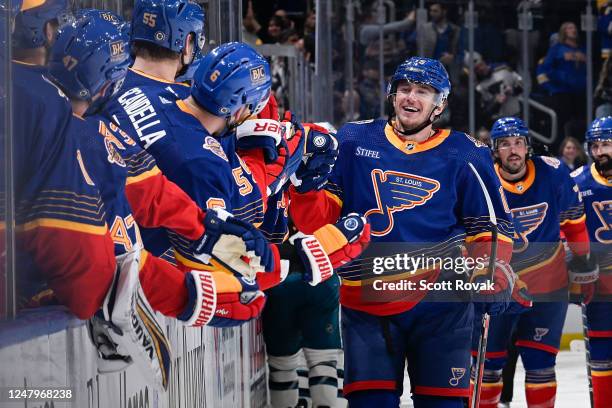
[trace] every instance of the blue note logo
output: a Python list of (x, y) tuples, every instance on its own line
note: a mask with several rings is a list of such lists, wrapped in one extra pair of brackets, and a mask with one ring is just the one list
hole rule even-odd
[(592, 207), (594, 211), (602, 225), (602, 226), (596, 229), (595, 234), (595, 238), (600, 242), (604, 244), (612, 244), (612, 200), (606, 200), (608, 201), (593, 202)]
[(389, 233), (393, 229), (394, 223), (394, 213), (401, 211), (408, 210), (427, 203), (440, 188), (440, 183), (436, 180), (431, 179), (411, 174), (394, 171), (384, 171), (380, 169), (373, 169), (371, 175), (375, 196), (377, 203), (377, 207), (369, 210), (364, 215), (370, 220), (372, 227), (371, 234), (375, 236), (383, 236)]
[(543, 202), (531, 206), (521, 207), (512, 209), (513, 221), (515, 229), (515, 240), (513, 252), (518, 253), (525, 251), (529, 244), (528, 236), (540, 226), (544, 220), (548, 209), (548, 203)]
[(535, 333), (532, 340), (540, 342), (547, 333), (548, 335), (549, 329), (547, 328), (535, 328)]
[(451, 367), (451, 370), (452, 376), (449, 380), (449, 384), (454, 387), (458, 386), (459, 385), (459, 381), (464, 377), (467, 370), (465, 368), (461, 368)]

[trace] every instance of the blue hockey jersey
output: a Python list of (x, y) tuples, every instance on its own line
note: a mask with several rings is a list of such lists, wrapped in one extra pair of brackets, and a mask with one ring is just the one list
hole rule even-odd
[(586, 215), (586, 223), (591, 243), (591, 252), (596, 255), (600, 269), (600, 278), (598, 284), (598, 293), (604, 295), (612, 295), (612, 179), (606, 179), (596, 171), (595, 164), (582, 166), (571, 174), (579, 187), (581, 196), (584, 203)]
[[(57, 300), (70, 308), (73, 313), (82, 318), (89, 318), (99, 308), (113, 277), (115, 266), (115, 258), (104, 215), (105, 211), (97, 186), (88, 182), (86, 176), (89, 166), (82, 158), (80, 144), (73, 127), (72, 112), (69, 102), (62, 92), (44, 74), (45, 68), (14, 62), (12, 83), (13, 91), (13, 145), (16, 217), (18, 284), (21, 297), (38, 305), (51, 291), (40, 292), (49, 287)], [(0, 200), (4, 215), (4, 195)], [(4, 177), (0, 182), (4, 191)]]
[[(563, 231), (574, 253), (584, 254), (588, 247), (576, 248), (576, 244), (586, 241), (584, 208), (578, 193), (578, 188), (570, 176), (567, 168), (556, 158), (541, 156), (527, 160), (527, 171), (523, 179), (513, 183), (506, 181), (500, 176), (513, 217), (515, 232), (515, 240), (511, 265), (520, 278), (526, 283), (531, 293), (536, 295), (551, 293), (567, 287), (568, 281), (564, 248), (560, 241), (560, 232)], [(495, 164), (496, 171), (499, 176), (499, 165)]]
[[(263, 222), (264, 206), (261, 194), (252, 177), (249, 169), (235, 152), (235, 141), (233, 137), (229, 137), (224, 140), (224, 146), (214, 137), (207, 132), (182, 100), (171, 92), (155, 87), (136, 87), (122, 94), (117, 100), (123, 111), (116, 115), (121, 127), (136, 138), (137, 142), (154, 157), (163, 174), (185, 191), (201, 208), (223, 207), (235, 216), (258, 226)], [(189, 252), (189, 243), (175, 234), (169, 233), (170, 240), (176, 251), (177, 260), (187, 266), (197, 268), (203, 267)]]
[(494, 171), (489, 151), (486, 147), (465, 134), (441, 128), (426, 141), (421, 144), (402, 140), (384, 120), (347, 123), (337, 132), (340, 153), (325, 192), (293, 196), (289, 212), (299, 229), (311, 230), (315, 228), (313, 221), (334, 222), (339, 216), (354, 212), (365, 214), (371, 225), (372, 243), (361, 259), (338, 271), (342, 278), (341, 303), (346, 306), (378, 315), (394, 314), (409, 309), (426, 295), (426, 291), (412, 290), (401, 292), (394, 297), (388, 292), (376, 292), (375, 280), (397, 282), (402, 280), (435, 282), (440, 276), (440, 266), (424, 267), (413, 270), (400, 269), (388, 270), (379, 275), (374, 273), (372, 258), (385, 253), (407, 253), (413, 257), (428, 256), (433, 257), (451, 253), (459, 246), (466, 244), (472, 258), (490, 253), (491, 227), (490, 216), (482, 188), (470, 165), (474, 166), (485, 184), (491, 198), (499, 229), (499, 258), (508, 260), (514, 232), (510, 216), (503, 204), (502, 189)]

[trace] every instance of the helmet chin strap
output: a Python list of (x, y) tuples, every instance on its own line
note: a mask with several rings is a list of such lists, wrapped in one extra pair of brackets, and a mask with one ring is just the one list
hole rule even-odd
[(402, 135), (407, 136), (411, 136), (419, 132), (424, 129), (428, 126), (432, 124), (434, 119), (432, 120), (433, 113), (438, 106), (436, 104), (431, 112), (426, 121), (414, 128), (406, 130), (401, 130), (393, 126), (392, 120), (394, 115), (390, 115), (388, 119), (388, 123), (394, 130)]

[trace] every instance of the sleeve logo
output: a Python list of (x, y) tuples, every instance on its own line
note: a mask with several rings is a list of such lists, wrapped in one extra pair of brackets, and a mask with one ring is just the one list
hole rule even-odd
[(373, 169), (371, 173), (373, 186), (377, 203), (377, 207), (366, 211), (365, 216), (370, 220), (372, 227), (371, 234), (375, 236), (383, 236), (389, 233), (393, 229), (394, 223), (394, 213), (400, 211), (408, 210), (427, 203), (440, 188), (440, 183), (436, 180), (431, 179), (407, 173), (392, 171), (383, 171), (380, 169)]
[(218, 141), (211, 136), (206, 136), (205, 141), (205, 142), (202, 147), (207, 150), (211, 151), (214, 154), (227, 162), (229, 162), (227, 157), (222, 147)]

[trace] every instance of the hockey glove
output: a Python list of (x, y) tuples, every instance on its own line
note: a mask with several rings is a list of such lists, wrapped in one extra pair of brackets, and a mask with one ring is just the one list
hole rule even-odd
[(267, 176), (273, 180), (268, 186), (268, 196), (276, 194), (283, 189), (290, 178), (298, 169), (302, 163), (302, 158), (304, 153), (306, 138), (304, 137), (305, 132), (302, 126), (291, 112), (287, 111), (285, 115), (285, 119), (282, 123), (286, 128), (278, 148), (278, 157), (275, 162), (266, 166)]
[(570, 285), (570, 302), (579, 304), (582, 303), (587, 304), (591, 302), (595, 292), (595, 283), (599, 277), (599, 268), (595, 258), (592, 254), (582, 255), (583, 256), (574, 255), (568, 265), (568, 270)]
[(285, 128), (281, 122), (271, 119), (250, 119), (243, 122), (236, 130), (236, 148), (244, 150), (259, 149), (263, 150), (266, 163), (270, 163), (275, 162), (278, 158), (278, 147), (281, 142)]
[(185, 275), (185, 283), (188, 290), (189, 300), (185, 310), (177, 317), (188, 326), (198, 326), (207, 325), (217, 327), (227, 327), (240, 325), (260, 315), (265, 303), (265, 296), (259, 289), (256, 283), (249, 281), (245, 277), (224, 272), (209, 272), (193, 270)]
[(225, 210), (217, 208), (207, 210), (204, 220), (205, 231), (202, 237), (192, 244), (192, 250), (195, 257), (202, 262), (209, 263), (212, 256), (230, 269), (243, 275), (252, 278), (259, 272), (270, 272), (274, 270), (274, 257), (264, 236), (253, 225), (234, 217)]
[[(327, 224), (318, 230), (312, 235), (306, 235), (300, 232), (289, 238), (290, 249), (288, 251), (286, 244), (281, 251), (281, 258), (288, 258), (292, 260), (292, 270), (300, 271), (299, 265), (303, 266), (303, 279), (313, 286), (330, 278), (334, 269), (346, 264), (361, 254), (368, 244), (370, 239), (370, 227), (365, 218), (354, 213), (342, 218), (335, 225)], [(291, 249), (297, 253), (297, 257), (290, 253)]]
[[(477, 290), (473, 292), (473, 299), (477, 313), (487, 313), (493, 316), (503, 313), (509, 306), (511, 301), (515, 283), (517, 279), (516, 275), (509, 264), (502, 260), (495, 261), (495, 268), (492, 281), (492, 288)], [(469, 281), (477, 284), (483, 284), (488, 281), (487, 277), (489, 258), (485, 258), (485, 266), (474, 271)]]
[(312, 124), (304, 125), (308, 130), (306, 135), (304, 156), (300, 165), (295, 174), (291, 175), (290, 179), (295, 188), (298, 193), (303, 193), (315, 190), (320, 190), (326, 184), (335, 163), (338, 153), (338, 143), (334, 135), (322, 127)]
[(153, 384), (160, 390), (166, 390), (168, 386), (171, 358), (171, 349), (167, 338), (140, 286), (139, 277), (140, 249), (117, 257), (117, 273), (100, 311), (87, 324), (90, 337), (98, 351), (98, 372), (105, 373), (121, 371), (134, 362), (148, 383)]
[(528, 311), (533, 305), (533, 297), (529, 294), (527, 286), (523, 281), (517, 278), (515, 282), (514, 287), (512, 293), (512, 299), (505, 313), (515, 314), (519, 314)]

